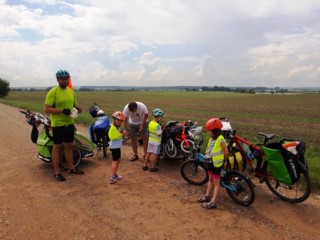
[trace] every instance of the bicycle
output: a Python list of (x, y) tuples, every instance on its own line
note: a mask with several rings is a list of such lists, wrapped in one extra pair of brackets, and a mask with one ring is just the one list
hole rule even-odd
[(181, 150), (184, 155), (189, 154), (194, 147), (195, 143), (202, 144), (203, 140), (202, 131), (202, 126), (199, 127), (196, 125), (189, 127), (187, 127), (185, 123), (178, 124), (178, 122), (174, 121), (169, 121), (163, 128), (162, 146), (165, 156), (169, 158), (175, 158)]
[(104, 111), (100, 109), (100, 107), (95, 103), (89, 107), (89, 113), (93, 118), (97, 118), (97, 120), (92, 124), (88, 127), (91, 140), (96, 144), (97, 152), (97, 153), (101, 151), (103, 152), (104, 159), (108, 158), (107, 157), (107, 148), (109, 144), (109, 140), (108, 133), (111, 124), (108, 117), (106, 116)]
[[(255, 171), (255, 177), (259, 178), (261, 183), (265, 182), (270, 191), (275, 195), (282, 200), (293, 203), (297, 203), (302, 202), (310, 196), (311, 192), (311, 182), (308, 171), (308, 166), (306, 161), (304, 158), (304, 150), (303, 142), (301, 142), (300, 149), (294, 154), (284, 148), (285, 145), (289, 146), (296, 141), (291, 139), (283, 139), (276, 143), (272, 143), (268, 142), (273, 139), (276, 135), (259, 132), (257, 134), (264, 137), (263, 144), (254, 144), (236, 134), (236, 130), (229, 129), (224, 132), (224, 136), (228, 143), (228, 148), (230, 152), (233, 147), (237, 149), (241, 152), (244, 162), (249, 164), (249, 166)], [(285, 156), (285, 158), (289, 158), (291, 162), (291, 167), (295, 169), (296, 179), (292, 181), (287, 175), (285, 178), (285, 172), (280, 172), (280, 165), (277, 167), (271, 165), (272, 162), (281, 156)], [(229, 121), (225, 118), (221, 118), (222, 121)], [(254, 162), (255, 158), (257, 162), (256, 167)], [(273, 155), (268, 154), (270, 150)], [(281, 165), (284, 162), (279, 161)]]
[[(224, 169), (222, 169), (221, 174), (221, 179), (220, 181), (221, 187), (225, 188), (230, 197), (237, 203), (244, 206), (249, 206), (254, 202), (255, 198), (254, 184), (252, 182), (249, 178), (240, 172), (235, 170), (227, 171)], [(207, 165), (205, 155), (200, 152), (200, 147), (196, 144), (189, 156), (187, 161), (183, 162), (180, 168), (180, 172), (183, 178), (189, 183), (193, 185), (202, 185), (208, 182), (209, 178), (206, 165)]]
[[(50, 118), (42, 114), (37, 112), (33, 112), (29, 110), (18, 110), (25, 115), (27, 123), (32, 126), (31, 139), (37, 146), (38, 153), (37, 157), (41, 160), (47, 163), (52, 163), (51, 154), (53, 148), (52, 131), (51, 132)], [(88, 139), (79, 133), (77, 129), (75, 129), (75, 132), (73, 148), (73, 164), (75, 167), (78, 166), (83, 158), (93, 156), (94, 144)], [(68, 169), (67, 162), (65, 156), (65, 152), (63, 148), (60, 154), (60, 164), (63, 169)], [(40, 125), (44, 125), (42, 129), (39, 133), (38, 128)]]

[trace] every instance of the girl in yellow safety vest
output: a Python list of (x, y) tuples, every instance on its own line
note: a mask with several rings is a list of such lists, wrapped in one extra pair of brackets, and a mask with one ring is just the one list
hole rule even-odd
[(147, 165), (150, 159), (151, 163), (151, 166), (150, 171), (154, 172), (159, 170), (156, 166), (158, 162), (158, 158), (160, 153), (160, 149), (162, 133), (162, 129), (160, 124), (161, 120), (164, 116), (164, 113), (161, 109), (157, 108), (152, 111), (153, 119), (148, 125), (149, 135), (148, 143), (147, 152), (145, 159), (144, 164), (142, 169), (145, 171), (149, 169)]
[[(209, 133), (210, 137), (207, 147), (206, 152), (206, 156), (208, 163), (208, 168), (207, 168), (209, 176), (209, 180), (207, 188), (206, 194), (198, 198), (199, 202), (203, 203), (202, 206), (207, 209), (211, 209), (216, 208), (216, 202), (218, 197), (220, 193), (220, 176), (221, 170), (223, 166), (224, 160), (228, 159), (228, 152), (227, 145), (221, 131), (222, 125), (223, 127), (221, 120), (218, 118), (213, 118), (208, 120), (206, 124), (206, 129)], [(213, 191), (212, 199), (210, 199)]]
[(123, 177), (119, 175), (117, 175), (117, 171), (121, 157), (121, 151), (123, 135), (123, 131), (121, 128), (122, 123), (125, 119), (125, 117), (123, 113), (119, 111), (113, 113), (112, 118), (113, 118), (113, 122), (109, 130), (108, 135), (110, 140), (109, 144), (109, 148), (112, 154), (112, 159), (111, 170), (110, 183), (113, 184), (122, 179)]

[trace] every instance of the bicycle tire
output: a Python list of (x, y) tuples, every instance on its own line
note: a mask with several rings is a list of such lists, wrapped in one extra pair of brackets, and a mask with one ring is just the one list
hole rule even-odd
[(207, 183), (209, 178), (208, 173), (204, 165), (195, 160), (190, 160), (183, 162), (183, 163), (180, 168), (180, 172), (183, 178), (189, 183), (193, 185), (202, 185), (206, 183)]
[(165, 156), (169, 158), (174, 158), (176, 157), (178, 152), (177, 148), (174, 143), (172, 139), (170, 139), (164, 144), (164, 148), (163, 146)]
[(310, 195), (311, 193), (311, 181), (308, 173), (304, 172), (299, 174), (299, 178), (294, 184), (290, 185), (279, 182), (279, 181), (272, 177), (272, 173), (270, 168), (267, 167), (269, 166), (267, 161), (265, 161), (263, 165), (262, 170), (264, 174), (265, 175), (264, 180), (266, 184), (273, 194), (275, 195), (282, 200), (292, 203), (297, 203), (305, 201)]
[[(182, 141), (180, 145), (181, 149), (183, 152), (188, 154), (191, 153), (192, 149), (193, 151), (194, 146), (194, 142), (191, 140), (187, 139), (186, 141)], [(188, 142), (188, 144), (185, 143)]]
[[(73, 163), (74, 167), (77, 167), (80, 163), (82, 159), (82, 156), (81, 151), (77, 146), (73, 146)], [(61, 166), (65, 169), (69, 169), (67, 163), (65, 156), (65, 153), (64, 148), (63, 148), (60, 154), (60, 162)]]
[(102, 147), (104, 159), (108, 158), (107, 157), (107, 137), (105, 136), (101, 138), (102, 142)]
[(237, 203), (244, 206), (248, 206), (252, 204), (254, 202), (255, 198), (255, 193), (254, 186), (250, 179), (239, 171), (230, 171), (226, 173), (226, 175), (220, 180), (225, 182), (221, 184), (226, 188), (227, 192), (232, 199)]

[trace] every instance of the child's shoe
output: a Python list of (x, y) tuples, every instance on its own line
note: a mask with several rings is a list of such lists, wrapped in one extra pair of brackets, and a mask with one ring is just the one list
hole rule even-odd
[(117, 180), (120, 180), (124, 178), (120, 175), (117, 175), (115, 176)]
[(112, 175), (110, 178), (110, 184), (112, 184), (116, 183), (118, 179), (117, 178), (117, 177)]

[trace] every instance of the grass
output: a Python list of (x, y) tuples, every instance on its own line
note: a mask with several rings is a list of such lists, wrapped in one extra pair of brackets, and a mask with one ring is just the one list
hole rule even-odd
[[(237, 93), (217, 92), (200, 92), (146, 91), (142, 92), (138, 91), (99, 91), (95, 92), (77, 92), (77, 98), (84, 111), (77, 119), (77, 122), (89, 125), (95, 121), (89, 114), (87, 110), (90, 105), (94, 102), (98, 103), (100, 107), (109, 116), (116, 111), (122, 111), (125, 105), (131, 101), (140, 101), (146, 104), (150, 112), (154, 108), (160, 108), (165, 112), (166, 116), (164, 122), (171, 120), (184, 121), (190, 120), (199, 122), (202, 126), (209, 119), (216, 116), (221, 117), (223, 116), (229, 119), (233, 128), (236, 129), (239, 135), (244, 137), (254, 143), (258, 143), (263, 140), (256, 134), (258, 131), (277, 134), (277, 141), (283, 138), (298, 139), (303, 140), (307, 145), (306, 157), (308, 160), (313, 189), (320, 190), (320, 163), (318, 160), (320, 153), (320, 94), (265, 95), (241, 94)], [(45, 97), (47, 92), (10, 92), (6, 98), (0, 100), (3, 103), (25, 109), (42, 112)]]

